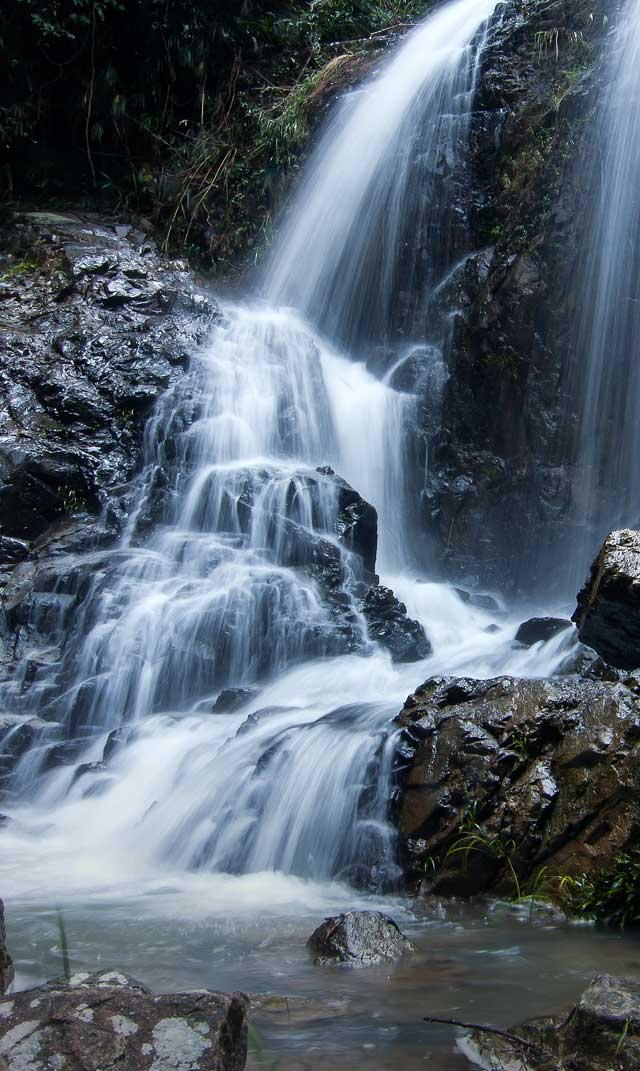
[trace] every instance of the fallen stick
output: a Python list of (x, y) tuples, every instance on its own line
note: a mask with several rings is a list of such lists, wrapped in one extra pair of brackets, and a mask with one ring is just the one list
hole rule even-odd
[(474, 1023), (463, 1022), (459, 1020), (449, 1018), (429, 1017), (424, 1017), (423, 1021), (434, 1024), (451, 1025), (465, 1029), (492, 1034), (529, 1049), (537, 1053), (540, 1056), (545, 1057), (552, 1055), (536, 1044), (514, 1034), (495, 1028), (489, 1027)]

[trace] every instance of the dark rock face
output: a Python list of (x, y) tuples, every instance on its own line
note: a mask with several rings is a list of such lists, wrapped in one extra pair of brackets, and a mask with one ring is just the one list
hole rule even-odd
[(212, 708), (212, 714), (229, 714), (234, 713), (240, 709), (253, 698), (256, 696), (257, 692), (253, 689), (241, 688), (224, 689), (217, 698), (215, 703)]
[[(555, 680), (522, 680), (505, 677), (484, 681), (461, 678), (432, 678), (409, 697), (397, 722), (405, 728), (396, 754), (400, 785), (396, 816), (407, 877), (414, 881), (425, 877), (427, 887), (443, 894), (470, 895), (487, 889), (513, 894), (513, 884), (504, 853), (473, 851), (449, 856), (447, 851), (471, 829), (507, 848), (519, 877), (526, 880), (543, 864), (551, 874), (578, 874), (606, 865), (619, 850), (633, 845), (640, 832), (640, 686), (634, 677), (618, 683), (569, 677)], [(425, 864), (438, 861), (433, 876)]]
[(376, 509), (368, 503), (344, 480), (335, 474), (334, 470), (328, 466), (317, 470), (320, 474), (334, 478), (336, 487), (338, 514), (337, 533), (342, 544), (361, 558), (365, 569), (371, 572), (375, 571), (378, 533), (378, 521)]
[[(34, 213), (17, 217), (4, 235), (4, 250), (14, 256), (0, 282), (0, 390), (3, 400), (0, 428), (0, 550), (8, 564), (25, 555), (19, 541), (36, 539), (52, 521), (84, 508), (96, 513), (113, 487), (127, 481), (138, 464), (143, 422), (151, 406), (185, 362), (217, 310), (215, 304), (194, 290), (185, 264), (165, 261), (144, 233), (68, 216)], [(14, 262), (21, 271), (12, 275)]]
[(511, 1033), (523, 1040), (523, 1045), (488, 1033), (475, 1032), (459, 1044), (471, 1061), (482, 1067), (490, 1067), (497, 1071), (508, 1071), (525, 1063), (533, 1071), (553, 1068), (557, 1071), (609, 1071), (614, 1068), (624, 1071), (636, 1071), (640, 1066), (640, 985), (639, 981), (600, 975), (593, 980), (575, 1006), (555, 1016), (533, 1020), (516, 1027)]
[(229, 995), (205, 991), (177, 994), (154, 994), (138, 982), (116, 970), (73, 976), (69, 984), (52, 981), (43, 986), (17, 993), (2, 1004), (3, 1037), (0, 1046), (8, 1071), (18, 1071), (27, 1067), (39, 1071), (63, 1067), (72, 1071), (96, 1071), (116, 1065), (131, 1071), (153, 1068), (157, 1071), (243, 1071), (247, 1050), (247, 999), (240, 994)]
[(381, 585), (376, 585), (368, 589), (361, 603), (361, 611), (366, 619), (370, 635), (391, 653), (393, 660), (402, 663), (417, 661), (429, 656), (432, 649), (421, 624), (408, 618), (405, 604), (400, 602), (391, 590)]
[(6, 946), (6, 932), (4, 914), (4, 905), (2, 900), (0, 900), (0, 998), (14, 979), (14, 971), (11, 957)]
[(307, 944), (317, 964), (344, 963), (365, 966), (398, 959), (412, 951), (412, 946), (393, 920), (377, 911), (354, 911), (335, 917), (329, 917), (311, 936)]
[[(576, 522), (574, 434), (576, 418), (570, 384), (572, 369), (580, 359), (575, 340), (575, 279), (588, 236), (584, 232), (586, 217), (585, 161), (581, 157), (587, 122), (599, 96), (598, 58), (607, 27), (586, 0), (568, 0), (562, 3), (535, 0), (502, 8), (485, 49), (474, 108), (469, 185), (459, 210), (468, 220), (467, 253), (441, 286), (430, 311), (437, 313), (440, 305), (453, 312), (440, 331), (448, 370), (439, 424), (434, 433), (426, 424), (423, 432), (431, 446), (422, 515), (446, 574), (495, 591), (544, 594), (566, 584), (566, 570), (553, 564), (567, 560)], [(531, 45), (554, 38), (558, 48)]]
[(546, 642), (571, 626), (571, 622), (565, 619), (545, 617), (547, 618), (532, 618), (522, 623), (517, 630), (515, 641), (526, 647), (530, 647), (539, 642)]
[(640, 665), (640, 531), (621, 530), (612, 533), (607, 537), (592, 567), (589, 578), (579, 594), (577, 609), (573, 616), (582, 642), (595, 650), (610, 664), (621, 669), (634, 669)]

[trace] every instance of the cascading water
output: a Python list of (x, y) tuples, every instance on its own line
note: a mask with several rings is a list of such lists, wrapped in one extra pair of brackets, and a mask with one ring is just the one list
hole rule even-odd
[[(413, 616), (426, 621), (435, 654), (419, 664), (397, 666), (369, 635), (361, 593), (375, 581), (366, 550), (350, 530), (341, 474), (378, 509), (380, 569), (396, 573), (417, 558), (418, 533), (412, 523), (407, 436), (417, 398), (398, 386), (397, 372), (408, 358), (423, 354), (435, 392), (444, 372), (424, 325), (396, 319), (390, 297), (408, 270), (428, 306), (429, 291), (459, 253), (451, 234), (447, 180), (463, 157), (482, 42), (498, 0), (453, 0), (422, 23), (375, 78), (345, 102), (313, 159), (262, 289), (271, 304), (229, 308), (213, 329), (207, 351), (194, 355), (190, 369), (160, 403), (147, 428), (146, 461), (121, 545), (70, 561), (58, 593), (63, 656), (53, 669), (40, 670), (30, 688), (7, 694), (7, 703), (35, 703), (49, 725), (18, 768), (15, 786), (25, 800), (6, 835), (22, 890), (45, 872), (48, 888), (149, 879), (163, 866), (241, 873), (278, 870), (315, 879), (342, 877), (372, 882), (393, 877), (393, 838), (386, 819), (392, 756), (390, 721), (416, 683), (436, 671), (549, 673), (564, 657), (561, 638), (539, 651), (512, 651), (509, 622), (499, 636), (487, 631), (491, 614), (465, 606), (452, 589), (398, 575), (393, 580)], [(394, 354), (383, 380), (343, 353), (347, 342), (361, 358), (368, 342), (384, 344), (404, 330), (403, 352)], [(419, 267), (407, 253), (409, 232), (417, 223), (428, 241)], [(227, 714), (211, 710), (225, 688), (246, 688)], [(51, 769), (52, 750), (72, 759)], [(79, 604), (68, 625), (69, 599)]]
[(271, 304), (292, 306), (349, 351), (384, 344), (414, 327), (411, 314), (400, 319), (394, 305), (401, 290), (415, 295), (423, 312), (419, 341), (424, 339), (428, 295), (461, 252), (456, 213), (449, 210), (463, 163), (481, 52), (489, 20), (500, 0), (465, 0), (447, 5), (416, 29), (381, 74), (361, 91), (346, 98), (319, 143), (270, 264), (263, 291)]
[(636, 0), (626, 0), (607, 55), (605, 72), (606, 86), (600, 108), (594, 142), (589, 144), (590, 160), (582, 168), (592, 172), (592, 210), (586, 232), (588, 248), (580, 297), (575, 389), (578, 399), (577, 481), (574, 490), (574, 511), (577, 515), (580, 535), (572, 581), (580, 584), (605, 533), (613, 528), (640, 524), (640, 365), (640, 202), (638, 180), (640, 173), (640, 3)]

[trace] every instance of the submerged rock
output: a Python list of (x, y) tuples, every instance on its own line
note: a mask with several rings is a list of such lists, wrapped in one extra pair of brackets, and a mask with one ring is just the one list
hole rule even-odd
[(589, 578), (578, 596), (578, 605), (572, 619), (577, 623), (580, 641), (596, 650), (609, 664), (622, 669), (634, 669), (640, 666), (640, 532), (626, 529), (609, 533), (593, 565)]
[(0, 900), (0, 997), (4, 994), (14, 978), (14, 971), (11, 957), (6, 947), (6, 932), (4, 916), (4, 905), (2, 900)]
[(57, 981), (15, 994), (0, 1004), (2, 1031), (0, 1050), (7, 1071), (92, 1071), (117, 1066), (127, 1071), (243, 1071), (247, 1050), (247, 999), (239, 993), (231, 995), (207, 991), (173, 994), (154, 994), (143, 985), (116, 969), (94, 973), (74, 975), (68, 984)]
[[(576, 676), (551, 680), (431, 678), (408, 699), (398, 721), (403, 727), (395, 761), (399, 784), (396, 815), (406, 873), (410, 881), (422, 881), (431, 891), (468, 896), (481, 891), (515, 892), (507, 855), (523, 883), (544, 865), (550, 873), (581, 874), (607, 865), (617, 852), (633, 846), (640, 830), (640, 703), (636, 679), (619, 682), (580, 679)], [(470, 833), (478, 834), (477, 850), (447, 854)]]
[(457, 1043), (466, 1056), (478, 1066), (496, 1071), (512, 1071), (516, 1068), (527, 1067), (534, 1071), (606, 1071), (615, 1068), (619, 1071), (638, 1071), (640, 1063), (640, 981), (597, 976), (584, 992), (575, 1006), (554, 1016), (531, 1020), (508, 1032), (522, 1039), (522, 1043), (489, 1033), (477, 1031)]
[(324, 923), (312, 934), (307, 943), (316, 964), (322, 964), (342, 962), (365, 966), (398, 959), (412, 951), (412, 945), (392, 919), (377, 911), (354, 911), (325, 919)]
[(571, 622), (565, 619), (549, 617), (542, 618), (532, 618), (520, 624), (514, 640), (526, 647), (530, 647), (536, 643), (549, 641), (561, 632), (571, 627)]

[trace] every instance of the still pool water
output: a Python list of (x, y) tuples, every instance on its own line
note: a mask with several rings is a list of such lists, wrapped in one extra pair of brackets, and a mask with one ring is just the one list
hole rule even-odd
[[(135, 894), (125, 888), (79, 895), (60, 901), (72, 971), (118, 966), (158, 991), (203, 988), (244, 991), (254, 997), (253, 1030), (248, 1066), (251, 1071), (320, 1071), (340, 1069), (461, 1071), (470, 1065), (456, 1049), (457, 1028), (424, 1024), (425, 1014), (507, 1027), (523, 1019), (553, 1011), (575, 1000), (593, 976), (602, 972), (640, 978), (640, 938), (557, 920), (541, 913), (530, 921), (528, 912), (484, 901), (471, 904), (364, 897), (339, 884), (319, 885), (269, 872), (241, 877), (195, 875), (148, 886)], [(306, 939), (327, 914), (353, 907), (381, 908), (394, 917), (415, 943), (415, 954), (396, 965), (370, 968), (314, 967), (306, 948)], [(16, 989), (30, 986), (63, 973), (57, 909), (45, 894), (6, 901), (8, 938), (16, 967)]]

